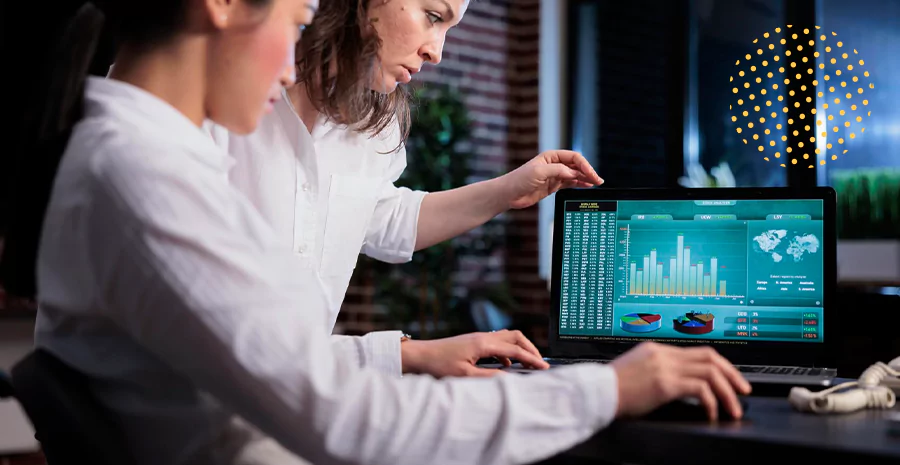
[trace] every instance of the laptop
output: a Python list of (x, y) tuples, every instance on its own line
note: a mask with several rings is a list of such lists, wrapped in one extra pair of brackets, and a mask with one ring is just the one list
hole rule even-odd
[(818, 386), (830, 386), (837, 375), (833, 347), (838, 333), (835, 305), (836, 280), (835, 191), (826, 187), (805, 189), (776, 188), (678, 189), (567, 189), (556, 193), (552, 253), (551, 303), (548, 362), (555, 366), (577, 363), (605, 363), (642, 341), (654, 341), (684, 346), (709, 345), (733, 362), (750, 382)]

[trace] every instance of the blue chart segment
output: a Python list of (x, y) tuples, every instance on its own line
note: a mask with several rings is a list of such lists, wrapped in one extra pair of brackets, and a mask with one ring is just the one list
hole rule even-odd
[(617, 302), (646, 303), (659, 302), (659, 299), (675, 299), (686, 302), (712, 301), (724, 304), (743, 304), (746, 296), (747, 282), (747, 269), (746, 224), (741, 221), (717, 221), (714, 228), (692, 221), (666, 221), (658, 222), (618, 221), (618, 244), (620, 248), (617, 259)]

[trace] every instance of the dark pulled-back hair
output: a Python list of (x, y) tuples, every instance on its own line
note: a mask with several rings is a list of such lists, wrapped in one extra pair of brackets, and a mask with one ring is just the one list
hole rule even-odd
[(66, 147), (73, 127), (83, 114), (83, 94), (86, 77), (101, 35), (105, 17), (95, 5), (89, 3), (82, 6), (60, 36), (53, 52), (46, 60), (47, 66), (38, 77), (38, 93), (44, 100), (26, 110), (25, 121), (20, 138), (7, 162), (15, 173), (10, 186), (9, 224), (2, 257), (0, 261), (0, 281), (9, 293), (20, 297), (33, 298), (37, 294), (36, 275), (37, 251), (46, 210), (60, 158)]
[[(132, 51), (144, 51), (165, 42), (183, 28), (190, 0), (154, 0), (146, 2), (127, 0), (97, 0), (83, 4), (65, 26), (37, 79), (36, 95), (42, 96), (43, 102), (28, 108), (19, 140), (6, 162), (14, 174), (9, 187), (8, 225), (0, 265), (0, 281), (9, 293), (18, 297), (33, 298), (37, 295), (36, 264), (39, 242), (55, 176), (74, 126), (83, 116), (84, 91), (89, 69), (106, 70), (111, 63), (93, 64), (98, 46), (114, 49), (128, 45)], [(261, 8), (273, 0), (243, 0)], [(101, 43), (101, 38), (112, 43)]]
[[(107, 27), (118, 44), (122, 45), (126, 44), (132, 47), (140, 49), (152, 48), (171, 38), (184, 28), (187, 17), (187, 9), (191, 0), (154, 0), (150, 2), (139, 2), (131, 0), (96, 0), (107, 19)], [(262, 8), (271, 4), (273, 0), (243, 0), (243, 2), (255, 7)]]
[(381, 43), (367, 15), (367, 10), (370, 0), (328, 0), (322, 2), (312, 23), (304, 32), (297, 49), (297, 82), (305, 85), (308, 96), (318, 111), (333, 121), (350, 126), (355, 130), (373, 135), (379, 134), (391, 124), (399, 123), (402, 141), (408, 134), (410, 122), (408, 95), (401, 85), (393, 93), (385, 94), (369, 89), (373, 77), (378, 71), (378, 54)]

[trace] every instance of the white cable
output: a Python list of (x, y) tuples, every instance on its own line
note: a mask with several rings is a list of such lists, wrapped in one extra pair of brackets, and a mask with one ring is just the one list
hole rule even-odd
[(842, 392), (834, 392), (826, 393), (822, 392), (814, 393), (805, 388), (799, 387), (792, 388), (789, 398), (790, 403), (798, 410), (802, 411), (822, 414), (829, 413), (848, 413), (867, 408), (882, 409), (892, 408), (896, 402), (896, 396), (892, 390), (884, 386), (878, 386), (871, 388), (855, 388)]
[(860, 386), (866, 388), (879, 386), (884, 379), (890, 376), (896, 377), (900, 376), (900, 372), (894, 369), (889, 365), (882, 362), (877, 362), (864, 371), (862, 375), (859, 378), (858, 382)]
[(867, 408), (888, 409), (893, 407), (896, 402), (896, 395), (890, 387), (884, 385), (888, 379), (900, 377), (900, 357), (896, 357), (888, 364), (877, 362), (864, 371), (857, 382), (844, 383), (822, 391), (814, 393), (805, 388), (799, 387), (792, 388), (788, 399), (792, 406), (799, 411), (823, 414), (828, 413), (847, 413)]

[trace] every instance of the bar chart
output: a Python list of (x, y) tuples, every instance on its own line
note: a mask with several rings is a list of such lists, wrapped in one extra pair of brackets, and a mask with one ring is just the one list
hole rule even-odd
[(641, 267), (636, 261), (631, 261), (629, 271), (629, 294), (638, 295), (680, 295), (727, 296), (727, 281), (717, 279), (718, 263), (717, 257), (710, 257), (708, 264), (701, 261), (691, 264), (691, 248), (683, 245), (683, 235), (678, 235), (678, 255), (669, 259), (667, 265), (658, 260), (656, 249), (651, 249), (650, 254), (644, 256)]
[(623, 298), (644, 296), (698, 298), (743, 299), (746, 294), (747, 265), (746, 230), (742, 228), (721, 228), (697, 226), (693, 221), (692, 224), (673, 229), (671, 225), (626, 224), (620, 228), (620, 243), (622, 247), (619, 297)]

